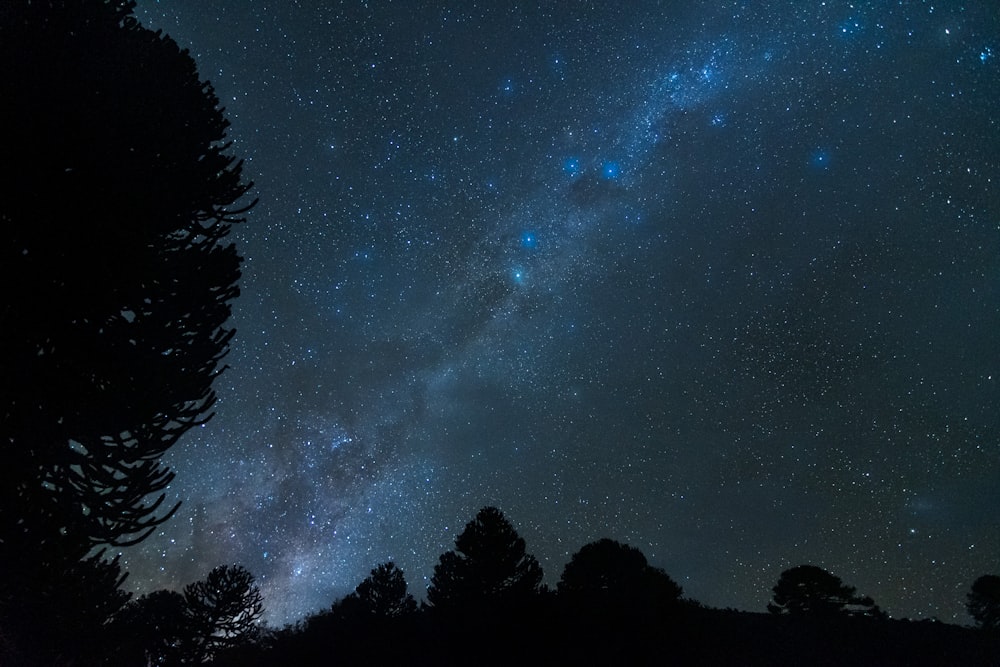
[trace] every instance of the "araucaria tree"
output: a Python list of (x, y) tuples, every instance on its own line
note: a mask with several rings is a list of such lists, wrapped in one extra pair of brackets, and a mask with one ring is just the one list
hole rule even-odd
[(211, 658), (223, 650), (251, 640), (258, 634), (258, 624), (263, 612), (262, 597), (251, 573), (241, 566), (220, 566), (213, 569), (204, 580), (189, 584), (183, 592), (191, 645), (187, 652), (190, 659), (197, 663)]
[(171, 512), (161, 508), (162, 492), (173, 476), (158, 459), (187, 430), (205, 420), (216, 397), (211, 387), (233, 332), (224, 327), (238, 286), (240, 257), (225, 237), (242, 211), (230, 208), (250, 187), (241, 181), (241, 164), (226, 154), (225, 122), (212, 88), (199, 80), (193, 60), (170, 39), (140, 27), (132, 15), (132, 3), (119, 0), (14, 0), (5, 4), (0, 32), (0, 89), (4, 160), (0, 217), (5, 231), (0, 262), (0, 324), (3, 330), (0, 430), (5, 458), (0, 470), (0, 530), (5, 565), (12, 550), (71, 540), (84, 550), (100, 544), (120, 545), (140, 540)]
[(435, 568), (427, 594), (428, 602), (435, 608), (446, 609), (517, 601), (538, 593), (543, 574), (541, 567), (533, 555), (526, 554), (525, 543), (500, 510), (494, 507), (486, 507), (481, 510), (456, 539), (456, 549), (442, 554)]
[(250, 187), (224, 141), (227, 124), (212, 88), (199, 79), (193, 59), (170, 39), (138, 25), (128, 0), (5, 0), (0, 11), (0, 144), (4, 147), (0, 181), (0, 328), (2, 332), (0, 393), (0, 619), (18, 614), (17, 601), (32, 600), (33, 592), (24, 582), (46, 577), (55, 581), (77, 561), (101, 547), (137, 543), (173, 513), (162, 494), (174, 476), (159, 459), (187, 430), (207, 419), (215, 399), (212, 387), (233, 332), (225, 327), (240, 271), (240, 257), (225, 237), (247, 208), (239, 203)]

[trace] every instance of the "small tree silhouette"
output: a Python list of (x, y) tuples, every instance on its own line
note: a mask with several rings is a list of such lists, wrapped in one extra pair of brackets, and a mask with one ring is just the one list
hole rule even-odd
[(456, 549), (442, 554), (435, 568), (427, 594), (429, 604), (436, 608), (461, 608), (471, 605), (522, 600), (539, 593), (543, 572), (536, 559), (525, 551), (525, 543), (500, 510), (494, 507), (484, 507), (456, 538)]
[(979, 627), (988, 630), (1000, 630), (1000, 576), (994, 575), (983, 575), (974, 582), (967, 596), (966, 606), (969, 614), (973, 617)]
[(881, 612), (870, 597), (857, 597), (855, 588), (844, 584), (841, 579), (824, 569), (813, 565), (801, 565), (782, 572), (778, 582), (773, 588), (773, 602), (766, 605), (771, 614), (780, 615), (828, 617), (843, 613), (856, 615), (881, 616)]
[(210, 659), (221, 651), (254, 639), (259, 631), (258, 622), (263, 613), (263, 607), (261, 595), (252, 575), (242, 565), (230, 566), (218, 566), (209, 573), (206, 579), (187, 585), (183, 594), (186, 607), (187, 621), (193, 640), (188, 656), (199, 660)]
[(417, 606), (413, 596), (407, 592), (407, 584), (403, 572), (392, 561), (377, 566), (357, 587), (355, 591), (348, 597), (356, 600), (356, 607), (363, 614), (380, 618), (399, 618), (415, 613)]

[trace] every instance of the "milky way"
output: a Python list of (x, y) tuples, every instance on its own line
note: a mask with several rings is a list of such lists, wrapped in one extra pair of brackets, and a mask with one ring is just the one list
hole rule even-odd
[(181, 513), (125, 558), (136, 591), (181, 586), (223, 562), (240, 562), (258, 576), (273, 624), (296, 620), (351, 590), (377, 563), (395, 560), (419, 598), (439, 556), (480, 506), (500, 506), (554, 581), (579, 546), (605, 535), (635, 545), (702, 603), (762, 611), (781, 570), (802, 563), (822, 564), (894, 615), (964, 622), (963, 597), (976, 576), (1000, 570), (1000, 422), (1000, 196), (1000, 17), (990, 2), (725, 2), (557, 3), (515, 9), (510, 3), (139, 2), (138, 17), (188, 47), (227, 108), (234, 154), (243, 157), (261, 202), (235, 236), (246, 261), (229, 370), (218, 380), (218, 415), (168, 453)]

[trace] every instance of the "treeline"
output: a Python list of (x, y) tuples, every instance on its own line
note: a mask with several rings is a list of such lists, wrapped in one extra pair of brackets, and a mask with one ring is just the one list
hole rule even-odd
[(124, 577), (117, 561), (91, 557), (54, 576), (63, 587), (35, 587), (35, 598), (1, 600), (0, 665), (192, 665), (509, 664), (887, 665), (996, 665), (1000, 659), (1000, 576), (986, 575), (976, 580), (967, 595), (967, 608), (979, 627), (891, 620), (874, 601), (821, 567), (801, 564), (780, 574), (765, 614), (713, 609), (683, 596), (683, 590), (665, 571), (650, 564), (639, 549), (605, 538), (585, 545), (565, 565), (554, 588), (544, 585), (542, 568), (501, 510), (486, 506), (457, 535), (455, 548), (440, 555), (422, 603), (409, 592), (404, 573), (392, 562), (377, 565), (352, 593), (291, 626), (275, 630), (262, 624), (265, 603), (251, 573), (239, 565), (222, 565), (180, 591), (160, 590), (133, 599), (120, 588)]
[(249, 573), (239, 567), (217, 567), (206, 581), (188, 586), (182, 594), (161, 590), (127, 604), (120, 618), (129, 638), (119, 648), (132, 664), (183, 665), (208, 661), (221, 665), (418, 664), (711, 664), (716, 665), (833, 664), (994, 665), (1000, 656), (1000, 577), (984, 576), (974, 583), (966, 604), (980, 627), (976, 629), (928, 621), (892, 621), (873, 601), (822, 568), (806, 564), (782, 572), (764, 614), (711, 609), (683, 596), (682, 588), (662, 569), (650, 565), (640, 550), (607, 538), (583, 546), (566, 564), (554, 589), (542, 584), (543, 570), (501, 510), (487, 506), (458, 534), (454, 549), (440, 555), (423, 603), (418, 604), (408, 588), (404, 573), (393, 563), (379, 564), (349, 595), (292, 626), (278, 630), (260, 627), (261, 599)]

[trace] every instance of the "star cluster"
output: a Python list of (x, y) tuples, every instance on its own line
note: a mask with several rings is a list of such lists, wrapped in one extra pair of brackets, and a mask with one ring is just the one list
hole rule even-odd
[(375, 564), (394, 559), (419, 597), (438, 557), (482, 505), (497, 505), (511, 518), (552, 581), (580, 545), (604, 536), (631, 543), (704, 604), (762, 610), (782, 569), (807, 562), (825, 566), (895, 615), (965, 622), (963, 596), (978, 575), (999, 570), (1000, 378), (1000, 132), (1000, 18), (990, 3), (846, 2), (539, 3), (223, 2), (182, 5), (139, 0), (138, 17), (188, 47), (227, 108), (233, 143), (261, 200), (236, 239), (247, 262), (233, 320), (238, 330), (215, 419), (171, 450), (167, 461), (179, 473), (170, 492), (186, 504), (161, 532), (124, 555), (137, 590), (181, 586), (223, 562), (240, 562), (259, 577), (272, 623), (293, 621), (353, 589)]

